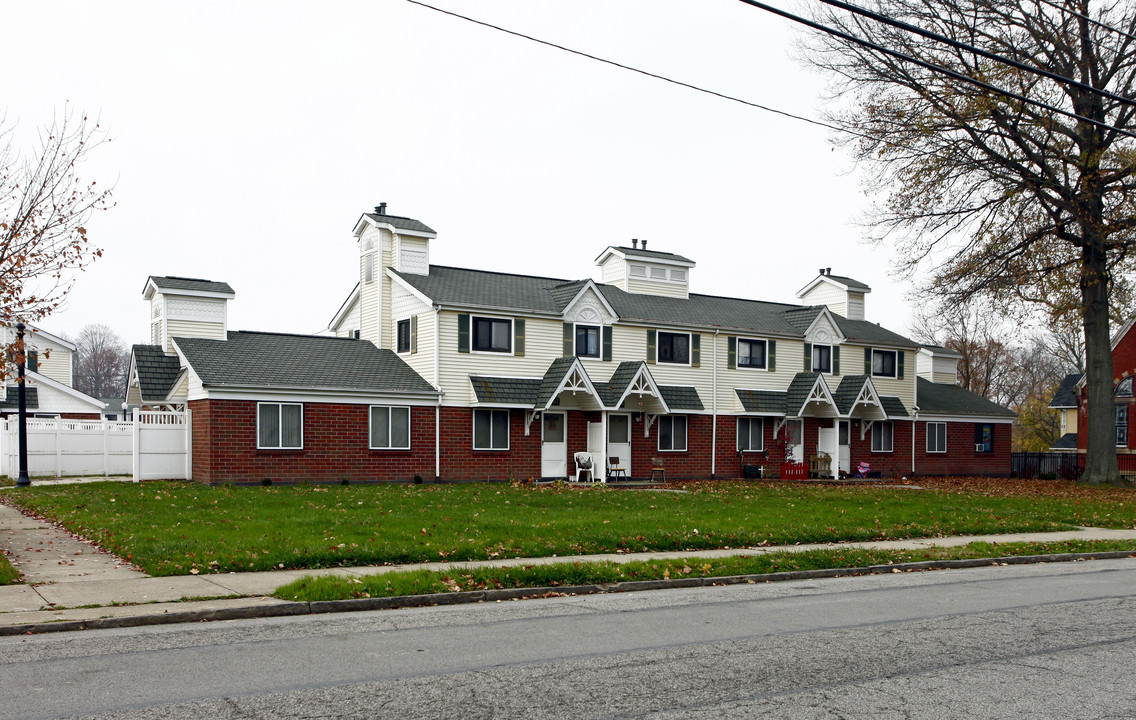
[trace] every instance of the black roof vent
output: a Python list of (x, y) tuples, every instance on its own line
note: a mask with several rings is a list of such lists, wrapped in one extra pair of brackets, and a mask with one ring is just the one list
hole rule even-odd
[(374, 208), (375, 214), (382, 215), (386, 215), (386, 211), (387, 203), (383, 202)]

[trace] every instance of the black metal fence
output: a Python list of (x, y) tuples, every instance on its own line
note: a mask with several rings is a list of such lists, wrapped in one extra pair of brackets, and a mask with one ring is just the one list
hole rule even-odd
[[(1011, 453), (1011, 473), (1013, 477), (1048, 479), (1078, 479), (1084, 467), (1084, 454), (1076, 452), (1043, 452), (1041, 453)], [(1119, 469), (1122, 475), (1136, 476), (1136, 454), (1121, 453), (1117, 455)]]
[(1083, 466), (1083, 454), (1074, 452), (1052, 452), (1026, 453), (1011, 453), (1011, 475), (1015, 477), (1049, 479), (1075, 479), (1080, 475), (1080, 471)]

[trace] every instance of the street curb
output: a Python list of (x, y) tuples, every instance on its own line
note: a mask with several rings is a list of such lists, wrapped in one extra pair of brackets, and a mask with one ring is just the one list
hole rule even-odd
[(147, 615), (101, 618), (6, 626), (0, 626), (0, 636), (5, 636), (199, 622), (352, 612), (518, 600), (684, 588), (766, 583), (935, 570), (1085, 561), (1136, 557), (1136, 551), (1109, 551), (1089, 553), (1070, 553), (912, 562), (895, 564), (699, 578), (679, 578), (554, 587), (550, 586), (439, 593), (422, 595), (256, 605), (233, 608), (186, 611)]

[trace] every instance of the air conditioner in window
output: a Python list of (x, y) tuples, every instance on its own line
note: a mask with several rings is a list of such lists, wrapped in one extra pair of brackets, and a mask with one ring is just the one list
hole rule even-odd
[(985, 449), (985, 444), (981, 443), (976, 443), (975, 446), (975, 451), (978, 452), (983, 452)]

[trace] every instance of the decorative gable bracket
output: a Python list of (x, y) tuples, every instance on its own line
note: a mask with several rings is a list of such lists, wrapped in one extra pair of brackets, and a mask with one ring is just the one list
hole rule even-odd
[(540, 414), (540, 410), (526, 410), (525, 415), (524, 436), (528, 437), (530, 435), (531, 425), (535, 419)]
[(867, 433), (869, 432), (876, 421), (874, 420), (862, 420), (860, 426), (860, 440), (863, 441)]

